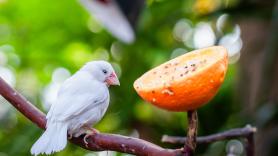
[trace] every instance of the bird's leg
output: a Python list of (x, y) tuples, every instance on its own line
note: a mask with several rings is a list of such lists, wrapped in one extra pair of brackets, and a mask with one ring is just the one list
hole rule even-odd
[(99, 131), (89, 126), (83, 126), (83, 128), (87, 130), (87, 132), (83, 139), (84, 142), (86, 147), (88, 148), (88, 145), (87, 138), (96, 134), (100, 132)]

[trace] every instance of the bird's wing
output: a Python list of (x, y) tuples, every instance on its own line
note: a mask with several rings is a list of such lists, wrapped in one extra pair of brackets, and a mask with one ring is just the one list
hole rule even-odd
[(87, 78), (86, 75), (77, 75), (79, 76), (74, 76), (69, 79), (62, 85), (60, 90), (59, 90), (56, 103), (51, 106), (51, 108), (47, 116), (47, 119), (51, 118), (51, 119), (63, 121), (66, 120), (73, 118), (77, 116), (83, 112), (88, 109), (93, 108), (105, 102), (109, 97), (109, 93), (107, 88), (105, 85), (93, 80)]

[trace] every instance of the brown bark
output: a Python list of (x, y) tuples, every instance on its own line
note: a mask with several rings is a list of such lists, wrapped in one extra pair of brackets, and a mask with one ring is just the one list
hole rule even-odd
[(194, 154), (196, 146), (196, 141), (198, 125), (198, 121), (197, 110), (192, 110), (187, 112), (188, 122), (189, 123), (188, 125), (187, 138), (185, 142), (184, 151), (186, 156), (192, 156)]

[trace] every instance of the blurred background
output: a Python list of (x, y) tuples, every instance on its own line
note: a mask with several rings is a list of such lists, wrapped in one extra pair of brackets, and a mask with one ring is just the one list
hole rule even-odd
[[(144, 0), (128, 1), (95, 0), (96, 6), (89, 0), (58, 0), (39, 1), (35, 0), (0, 0), (0, 75), (12, 86), (43, 111), (46, 112), (55, 100), (57, 91), (64, 80), (73, 74), (86, 62), (98, 59), (107, 60), (111, 62), (116, 70), (121, 82), (121, 87), (111, 87), (111, 103), (108, 111), (103, 119), (95, 127), (102, 132), (120, 134), (142, 138), (167, 148), (179, 148), (183, 145), (162, 144), (160, 140), (163, 134), (185, 136), (187, 125), (186, 113), (178, 113), (168, 112), (157, 108), (143, 101), (136, 93), (133, 88), (133, 81), (148, 70), (170, 59), (193, 50), (214, 45), (224, 45), (229, 51), (230, 66), (225, 81), (216, 97), (207, 105), (199, 110), (199, 135), (206, 135), (250, 124), (259, 128), (256, 137), (256, 156), (273, 156), (277, 153), (278, 143), (278, 113), (277, 109), (278, 89), (278, 0), (178, 0), (174, 1), (164, 0)], [(42, 131), (14, 109), (4, 98), (0, 96), (0, 156), (27, 156), (32, 145), (40, 135)], [(212, 144), (198, 146), (196, 155), (217, 156), (227, 155), (233, 146), (232, 155), (245, 155), (243, 140), (219, 141)], [(54, 155), (61, 156), (103, 156), (128, 155), (109, 151), (99, 152), (92, 152), (84, 150), (72, 144), (68, 144), (67, 149)], [(110, 5), (113, 11), (109, 11), (105, 5)]]

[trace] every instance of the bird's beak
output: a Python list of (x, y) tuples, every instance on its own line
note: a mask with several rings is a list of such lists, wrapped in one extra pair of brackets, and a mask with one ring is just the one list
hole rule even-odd
[(109, 85), (120, 85), (120, 83), (116, 74), (114, 72), (110, 74), (110, 76), (104, 81)]

